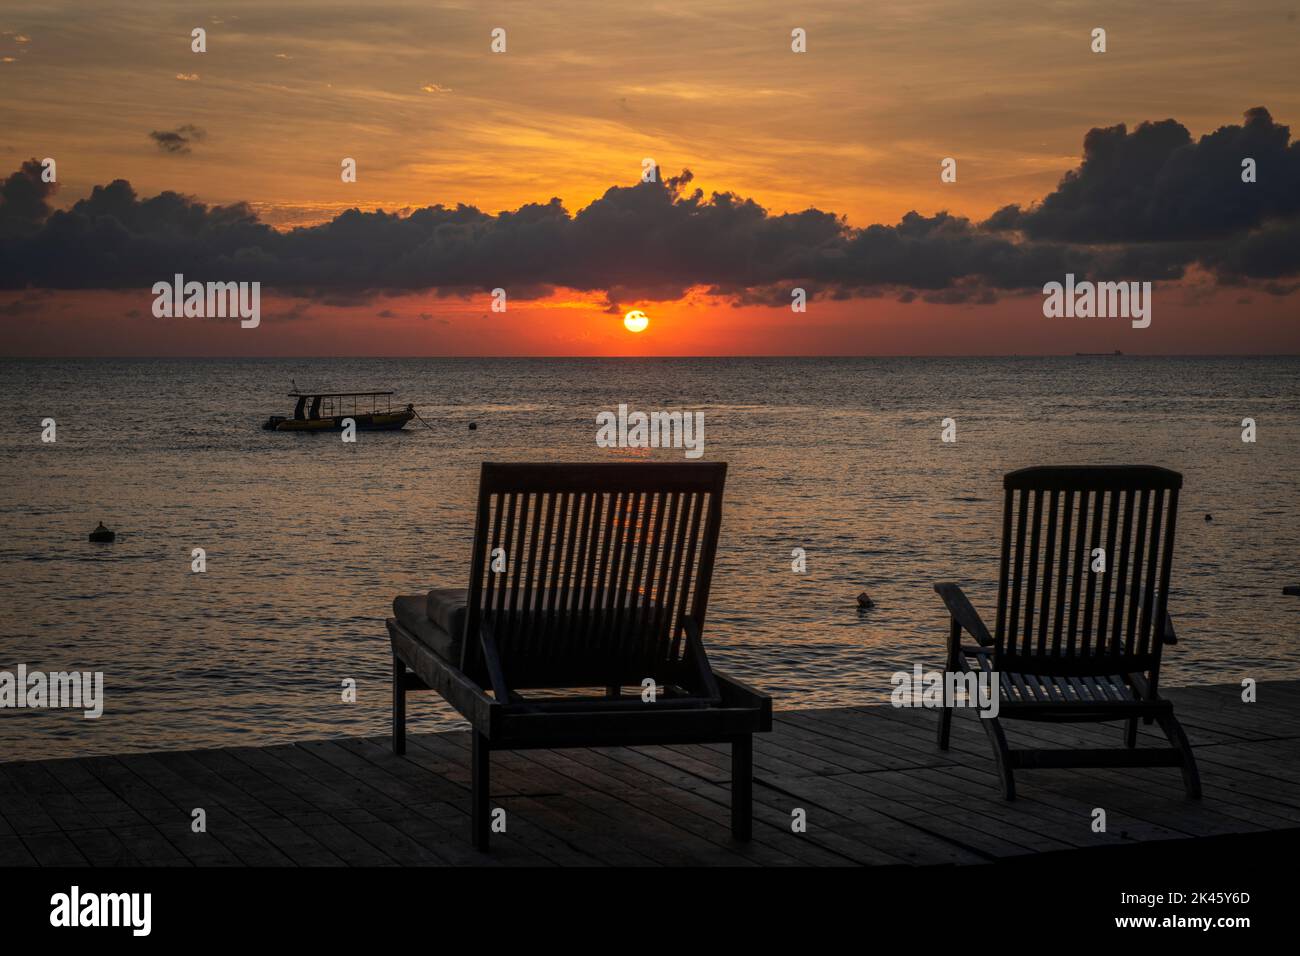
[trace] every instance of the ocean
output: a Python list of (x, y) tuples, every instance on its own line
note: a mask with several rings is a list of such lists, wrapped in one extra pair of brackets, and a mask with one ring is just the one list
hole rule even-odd
[[(703, 459), (729, 462), (722, 533), (705, 638), (714, 665), (774, 694), (778, 709), (886, 701), (894, 671), (942, 666), (947, 617), (930, 584), (956, 579), (991, 622), (998, 566), (1002, 474), (1045, 463), (1149, 463), (1185, 474), (1170, 604), (1182, 641), (1165, 652), (1165, 685), (1300, 677), (1300, 600), (1280, 593), (1300, 580), (1300, 358), (1121, 358), (635, 359), (1, 360), (0, 498), (0, 669), (103, 671), (104, 715), (92, 721), (73, 711), (0, 710), (0, 760), (273, 742), (387, 732), (390, 658), (384, 623), (394, 595), (465, 584), (478, 470), (482, 461), (682, 460), (682, 449), (598, 448), (596, 415), (618, 409), (704, 412)], [(399, 433), (361, 433), (352, 445), (327, 435), (270, 433), (259, 427), (269, 414), (292, 415), (291, 383), (321, 390), (392, 389), (423, 416)], [(455, 714), (432, 693), (409, 700), (411, 731), (457, 727)], [(100, 520), (119, 534), (112, 545), (90, 544), (86, 536)], [(1258, 440), (1242, 442), (1242, 419), (1255, 419)], [(206, 572), (190, 570), (195, 547), (206, 550)], [(854, 598), (865, 589), (878, 606), (860, 612)], [(794, 548), (805, 549), (806, 573), (792, 571)], [(46, 418), (56, 420), (56, 442), (41, 441)], [(940, 440), (946, 418), (954, 420), (956, 442)], [(347, 680), (356, 681), (356, 702), (343, 700)]]

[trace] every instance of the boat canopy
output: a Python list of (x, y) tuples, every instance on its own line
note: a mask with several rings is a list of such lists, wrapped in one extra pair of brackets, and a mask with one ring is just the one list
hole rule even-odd
[(390, 390), (369, 391), (321, 392), (315, 391), (294, 391), (287, 394), (296, 399), (294, 420), (313, 420), (321, 418), (337, 417), (349, 413), (356, 414), (359, 410), (358, 399), (371, 398), (370, 413), (374, 414), (380, 411), (378, 397), (386, 397), (385, 410), (391, 413), (391, 396), (396, 393)]
[(328, 397), (381, 396), (389, 396), (396, 393), (390, 390), (388, 391), (355, 391), (339, 392), (297, 391), (288, 393), (288, 397), (318, 397), (323, 398)]

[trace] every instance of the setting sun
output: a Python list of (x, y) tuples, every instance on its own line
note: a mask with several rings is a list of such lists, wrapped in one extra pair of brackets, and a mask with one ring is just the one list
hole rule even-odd
[(626, 314), (623, 321), (625, 326), (630, 332), (637, 333), (644, 331), (647, 327), (649, 323), (649, 319), (643, 311), (639, 310), (632, 310)]

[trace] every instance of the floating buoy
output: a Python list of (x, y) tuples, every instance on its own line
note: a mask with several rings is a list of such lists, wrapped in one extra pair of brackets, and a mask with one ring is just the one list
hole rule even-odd
[(116, 533), (108, 529), (100, 522), (97, 527), (89, 535), (89, 541), (94, 542), (114, 542)]
[(870, 609), (875, 607), (875, 603), (865, 591), (863, 591), (858, 595), (857, 600), (858, 607), (861, 609)]
[(472, 431), (477, 429), (477, 425), (474, 421), (468, 424), (468, 429)]

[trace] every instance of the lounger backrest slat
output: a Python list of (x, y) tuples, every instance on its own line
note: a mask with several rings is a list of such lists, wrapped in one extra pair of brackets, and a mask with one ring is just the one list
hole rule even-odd
[(1006, 476), (999, 589), (995, 633), (995, 661), (1003, 670), (1047, 675), (1080, 676), (1158, 670), (1172, 562), (1177, 501), (1182, 479), (1178, 473), (1150, 466), (1084, 466), (1023, 469)]
[(486, 684), (491, 680), (479, 635), (485, 629), (491, 636), (509, 689), (639, 685), (645, 678), (677, 683), (688, 678), (686, 626), (690, 621), (702, 630), (720, 526), (725, 463), (483, 464), (461, 665), (469, 676)]

